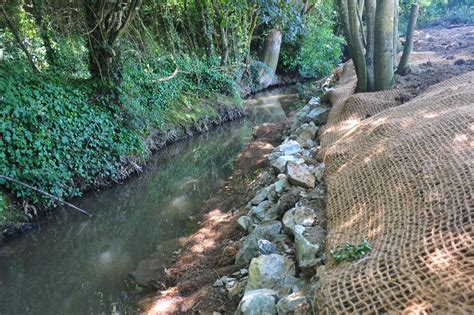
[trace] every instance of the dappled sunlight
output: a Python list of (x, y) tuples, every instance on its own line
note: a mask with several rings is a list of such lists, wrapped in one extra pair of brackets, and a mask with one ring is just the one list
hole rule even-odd
[(418, 302), (410, 302), (407, 306), (403, 311), (402, 313), (405, 314), (425, 314), (429, 313), (431, 305), (430, 303), (422, 301)]
[(154, 303), (153, 303), (151, 307), (145, 314), (154, 315), (172, 314), (179, 311), (179, 307), (180, 303), (184, 300), (180, 297), (164, 297), (166, 298), (161, 298)]

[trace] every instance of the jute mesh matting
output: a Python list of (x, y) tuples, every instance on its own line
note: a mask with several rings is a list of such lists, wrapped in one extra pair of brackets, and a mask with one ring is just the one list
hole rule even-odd
[(350, 65), (342, 73), (339, 86), (329, 95), (333, 106), (328, 123), (322, 130), (321, 143), (321, 154), (327, 165), (326, 181), (328, 186), (327, 219), (328, 225), (327, 250), (348, 242), (356, 244), (367, 238), (374, 250), (358, 262), (345, 262), (338, 265), (330, 264), (326, 274), (319, 282), (316, 294), (315, 308), (322, 313), (386, 313), (433, 312), (443, 314), (474, 313), (474, 192), (474, 71), (433, 86), (414, 99), (402, 105), (396, 99), (397, 91), (366, 93), (351, 96), (355, 82), (355, 77)]

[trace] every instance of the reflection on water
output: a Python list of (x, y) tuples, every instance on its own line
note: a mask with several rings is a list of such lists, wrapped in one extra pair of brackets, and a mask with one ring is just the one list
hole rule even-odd
[(168, 147), (158, 153), (149, 161), (142, 174), (131, 178), (121, 185), (116, 185), (99, 192), (93, 192), (72, 201), (78, 206), (94, 213), (94, 217), (88, 219), (68, 209), (60, 209), (50, 218), (39, 223), (39, 229), (21, 238), (9, 242), (0, 248), (0, 314), (110, 314), (114, 310), (120, 311), (129, 294), (125, 281), (137, 267), (138, 263), (158, 249), (169, 255), (176, 247), (180, 238), (196, 229), (196, 225), (188, 217), (197, 213), (204, 203), (223, 183), (232, 171), (232, 163), (250, 137), (250, 127), (255, 123), (281, 120), (286, 115), (281, 105), (295, 102), (295, 98), (282, 96), (272, 97), (268, 92), (266, 101), (253, 100), (247, 101), (251, 109), (251, 121), (234, 122), (209, 133)]

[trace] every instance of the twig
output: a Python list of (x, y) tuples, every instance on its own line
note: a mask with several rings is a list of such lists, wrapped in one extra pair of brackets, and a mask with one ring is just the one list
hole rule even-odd
[(74, 205), (65, 201), (60, 198), (50, 194), (42, 190), (25, 183), (22, 182), (18, 180), (4, 175), (0, 175), (0, 178), (2, 178), (21, 185), (40, 193), (41, 193), (51, 198), (68, 206), (72, 208), (89, 217), (92, 217), (93, 215), (85, 210), (81, 209)]
[(154, 82), (161, 82), (168, 81), (172, 79), (178, 74), (179, 70), (179, 68), (175, 68), (177, 69), (172, 73), (172, 75), (151, 81)]

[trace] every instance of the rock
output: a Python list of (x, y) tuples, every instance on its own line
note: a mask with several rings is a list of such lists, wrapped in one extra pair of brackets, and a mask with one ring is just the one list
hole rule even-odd
[(243, 297), (238, 306), (236, 313), (238, 315), (266, 315), (277, 314), (276, 304), (278, 300), (278, 295), (274, 290), (266, 289), (260, 289), (256, 290), (250, 290), (246, 291)]
[(219, 279), (215, 281), (213, 285), (215, 287), (220, 287), (224, 286), (224, 284), (222, 280), (220, 279)]
[(280, 234), (282, 229), (282, 225), (280, 221), (269, 221), (255, 227), (251, 233), (246, 237), (244, 239), (239, 250), (236, 255), (236, 265), (242, 265), (247, 264), (255, 257), (259, 256), (260, 252), (259, 247), (259, 240), (273, 240), (276, 236)]
[(288, 186), (288, 181), (286, 177), (286, 175), (284, 178), (279, 180), (280, 181), (275, 182), (275, 189), (276, 193), (281, 194)]
[(278, 202), (278, 208), (277, 210), (279, 215), (283, 216), (285, 212), (294, 207), (296, 203), (300, 200), (301, 196), (300, 193), (302, 189), (298, 187), (292, 189), (286, 193), (281, 195), (281, 196)]
[(268, 208), (262, 221), (263, 222), (267, 222), (277, 220), (279, 216), (278, 211), (278, 206), (277, 204), (273, 204), (270, 208)]
[(274, 244), (267, 240), (261, 239), (259, 239), (257, 243), (258, 243), (258, 245), (259, 251), (261, 255), (267, 255), (274, 254), (278, 253), (277, 247)]
[(272, 164), (272, 166), (276, 172), (281, 173), (285, 171), (287, 163), (290, 161), (295, 163), (300, 164), (304, 163), (304, 159), (295, 157), (294, 155), (283, 155), (285, 156), (281, 156), (275, 160)]
[(266, 187), (258, 191), (254, 198), (250, 201), (252, 205), (257, 205), (261, 203), (262, 201), (266, 200), (269, 193), (271, 189), (270, 187)]
[(253, 258), (258, 256), (259, 255), (258, 244), (258, 239), (255, 234), (251, 234), (244, 238), (244, 239), (241, 244), (239, 251), (237, 252), (235, 260), (236, 260), (236, 265), (247, 265)]
[(321, 125), (325, 123), (326, 123), (330, 108), (324, 106), (318, 105), (307, 114), (306, 117), (309, 120), (313, 122), (317, 125)]
[[(315, 147), (317, 143), (313, 140), (311, 139), (306, 140), (303, 144), (302, 142), (302, 147), (305, 149), (310, 149)], [(306, 150), (305, 152), (307, 152)], [(309, 153), (308, 155), (310, 155)]]
[(237, 220), (237, 224), (240, 229), (247, 232), (251, 232), (252, 222), (251, 218), (248, 216), (242, 216)]
[(295, 130), (295, 135), (296, 133), (297, 137), (296, 141), (302, 145), (308, 140), (312, 140), (314, 139), (319, 128), (312, 122), (308, 123), (310, 124), (306, 123), (302, 125)]
[(312, 209), (304, 206), (300, 206), (291, 209), (286, 212), (283, 217), (282, 222), (286, 230), (293, 232), (295, 225), (300, 225), (305, 227), (309, 227), (314, 223), (315, 217), (315, 211)]
[(292, 155), (298, 153), (301, 149), (300, 144), (297, 142), (293, 140), (291, 140), (284, 142), (284, 143), (277, 147), (277, 150), (284, 153), (284, 155)]
[(291, 294), (287, 296), (280, 300), (277, 304), (277, 311), (279, 315), (296, 314), (311, 314), (311, 306), (303, 292), (299, 291)]
[(262, 201), (258, 206), (253, 206), (249, 212), (249, 216), (254, 217), (259, 220), (261, 221), (265, 219), (265, 215), (268, 209), (273, 205), (271, 201), (265, 200), (266, 201)]
[(309, 100), (308, 104), (311, 105), (319, 105), (321, 101), (320, 98), (321, 97), (319, 97), (315, 96), (317, 97), (313, 97)]
[(287, 175), (290, 182), (296, 185), (306, 188), (315, 188), (315, 177), (309, 172), (308, 168), (304, 165), (299, 165), (293, 162), (288, 162), (287, 167)]
[(284, 296), (288, 294), (292, 287), (297, 281), (295, 277), (295, 267), (293, 262), (288, 258), (278, 254), (262, 255), (252, 259), (249, 269), (249, 276), (246, 291), (248, 291), (262, 288), (266, 288), (276, 290), (280, 296)]
[(248, 270), (244, 268), (243, 268), (241, 269), (240, 270), (240, 274), (244, 276), (248, 274)]
[(325, 166), (324, 162), (322, 163), (320, 163), (313, 171), (313, 173), (317, 181), (321, 183), (324, 175)]
[(270, 163), (272, 163), (277, 159), (279, 159), (277, 158), (284, 155), (284, 153), (283, 152), (277, 151), (278, 152), (273, 152), (268, 155), (267, 158)]
[(256, 226), (252, 232), (258, 239), (266, 239), (273, 240), (277, 234), (280, 234), (282, 229), (282, 223), (279, 221), (269, 221)]
[(299, 267), (303, 268), (316, 266), (321, 263), (321, 258), (317, 257), (319, 251), (324, 243), (326, 231), (320, 226), (304, 228), (304, 227), (300, 225), (296, 225), (294, 229), (295, 233), (295, 243), (296, 255), (298, 262)]
[(242, 293), (244, 290), (248, 280), (244, 279), (243, 280), (236, 283), (233, 287), (229, 289), (229, 296), (232, 297), (236, 296)]

